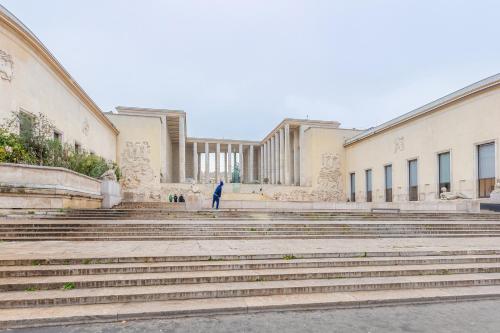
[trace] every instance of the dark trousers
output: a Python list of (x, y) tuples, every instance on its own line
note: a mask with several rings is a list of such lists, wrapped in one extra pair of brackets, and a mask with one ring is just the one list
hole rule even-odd
[(216, 204), (216, 209), (219, 209), (219, 205), (220, 197), (216, 195), (213, 195), (212, 207), (213, 209), (215, 202)]

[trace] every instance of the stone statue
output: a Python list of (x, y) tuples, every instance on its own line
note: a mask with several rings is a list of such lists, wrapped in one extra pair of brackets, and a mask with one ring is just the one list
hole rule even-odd
[(466, 199), (470, 199), (469, 197), (462, 193), (456, 193), (448, 192), (446, 187), (442, 187), (441, 189), (440, 198), (442, 200), (447, 200)]
[(100, 176), (100, 179), (103, 180), (117, 181), (116, 172), (115, 174), (115, 169), (109, 169)]
[(190, 191), (195, 194), (200, 193), (200, 191), (197, 185), (196, 186), (196, 181), (194, 180), (192, 180)]
[(491, 200), (496, 202), (500, 202), (500, 179), (497, 179), (495, 185), (494, 189), (490, 194), (490, 198)]

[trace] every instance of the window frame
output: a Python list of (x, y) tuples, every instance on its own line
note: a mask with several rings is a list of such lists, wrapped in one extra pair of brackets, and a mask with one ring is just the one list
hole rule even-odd
[(452, 154), (451, 149), (447, 150), (440, 151), (436, 153), (437, 161), (437, 183), (438, 189), (437, 193), (438, 193), (437, 197), (439, 198), (441, 191), (441, 181), (440, 177), (441, 173), (441, 169), (440, 156), (444, 154), (448, 154), (449, 156), (449, 183), (448, 192), (451, 192), (452, 188), (452, 159)]
[[(418, 178), (419, 168), (418, 163), (419, 159), (417, 158), (411, 158), (407, 160), (407, 170), (408, 178), (407, 176), (408, 186), (408, 201), (419, 201), (419, 197), (418, 192), (419, 188), (418, 183), (419, 185), (419, 176)], [(412, 161), (416, 163), (416, 175), (417, 185), (412, 188), (411, 183), (411, 165)]]
[[(393, 202), (393, 164), (391, 163), (384, 165), (384, 198), (385, 202)], [(389, 168), (390, 166), (391, 172), (391, 186), (389, 189), (387, 186), (387, 168)], [(389, 190), (390, 192), (390, 193), (388, 192)]]
[[(367, 169), (365, 169), (365, 186), (366, 198), (366, 202), (373, 202), (373, 169), (371, 168)], [(370, 185), (371, 189), (369, 192), (368, 187), (368, 174), (370, 174)]]

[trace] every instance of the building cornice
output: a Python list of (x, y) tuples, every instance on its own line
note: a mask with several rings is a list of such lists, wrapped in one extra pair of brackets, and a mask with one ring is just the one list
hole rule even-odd
[(67, 71), (55, 57), (33, 33), (18, 19), (4, 7), (0, 4), (0, 22), (6, 25), (11, 30), (35, 52), (58, 76), (67, 86), (95, 115), (101, 121), (116, 134), (120, 133), (118, 130), (113, 124), (104, 114), (102, 111), (83, 89), (71, 76)]
[(269, 140), (279, 129), (287, 124), (291, 126), (296, 127), (303, 125), (319, 127), (324, 128), (330, 128), (339, 129), (340, 123), (336, 121), (330, 121), (314, 120), (304, 119), (286, 118), (282, 121), (267, 134), (259, 143), (262, 144)]
[(496, 86), (500, 85), (500, 73), (499, 73), (470, 85), (436, 100), (416, 109), (391, 120), (380, 125), (367, 130), (345, 141), (344, 146), (348, 146), (383, 132), (401, 125), (415, 119), (431, 113), (458, 101), (462, 100), (475, 94), (480, 93)]

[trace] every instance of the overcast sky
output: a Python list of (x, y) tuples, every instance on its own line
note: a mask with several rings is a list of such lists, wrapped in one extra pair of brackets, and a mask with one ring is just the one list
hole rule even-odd
[(462, 0), (390, 0), (298, 1), (252, 0), (202, 1), (178, 0), (0, 0), (2, 4), (32, 30), (103, 110), (108, 111), (119, 105), (158, 108), (180, 109), (187, 112), (189, 136), (249, 139), (261, 139), (284, 118), (289, 117), (340, 121), (345, 128), (367, 128), (381, 123), (476, 81), (500, 72), (500, 1)]

